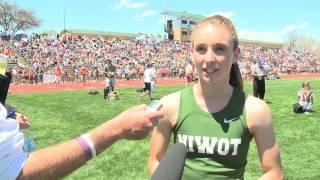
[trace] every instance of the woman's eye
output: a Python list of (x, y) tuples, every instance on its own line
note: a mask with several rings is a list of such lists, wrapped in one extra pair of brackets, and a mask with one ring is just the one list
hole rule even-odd
[(201, 54), (205, 54), (206, 52), (206, 48), (202, 47), (200, 47), (196, 49), (197, 52)]
[(225, 53), (226, 49), (227, 48), (221, 47), (216, 47), (214, 50), (216, 55), (221, 55)]
[(224, 51), (226, 49), (222, 47), (217, 47), (216, 50), (220, 51)]

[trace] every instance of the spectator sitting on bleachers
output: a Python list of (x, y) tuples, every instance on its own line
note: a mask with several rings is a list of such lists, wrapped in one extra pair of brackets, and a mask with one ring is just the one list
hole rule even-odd
[[(53, 71), (57, 62), (62, 63), (65, 67), (69, 66), (71, 71), (75, 73), (75, 69), (84, 65), (90, 73), (95, 67), (102, 68), (106, 65), (105, 59), (113, 59), (117, 71), (124, 70), (123, 74), (130, 78), (129, 72), (136, 72), (136, 78), (140, 79), (143, 72), (142, 67), (150, 61), (154, 61), (154, 68), (158, 77), (169, 78), (174, 78), (181, 77), (190, 57), (191, 44), (174, 41), (161, 41), (151, 37), (146, 37), (145, 39), (127, 40), (108, 40), (101, 37), (73, 36), (74, 35), (62, 36), (53, 38), (45, 35), (41, 35), (24, 41), (15, 42), (14, 46), (19, 54), (27, 60), (31, 66), (35, 68), (40, 67), (46, 71)], [(245, 79), (249, 79), (251, 75), (250, 66), (257, 57), (264, 57), (266, 65), (272, 68), (276, 66), (278, 73), (301, 73), (306, 72), (311, 73), (320, 72), (320, 58), (310, 53), (286, 50), (287, 49), (263, 49), (260, 47), (240, 47), (242, 52), (239, 61), (241, 73)], [(97, 74), (87, 73), (88, 80), (103, 80), (105, 77), (96, 78)], [(0, 51), (10, 53), (7, 47), (0, 45)], [(75, 78), (67, 77), (65, 79), (78, 79), (76, 73)], [(116, 77), (121, 77), (121, 73)], [(13, 61), (17, 58), (12, 58)]]

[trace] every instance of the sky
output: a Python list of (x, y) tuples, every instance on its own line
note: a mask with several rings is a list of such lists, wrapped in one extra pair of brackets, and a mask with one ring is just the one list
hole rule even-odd
[(38, 18), (42, 20), (42, 26), (31, 30), (34, 32), (42, 32), (52, 30), (59, 32), (63, 29), (65, 24), (66, 29), (74, 29), (98, 31), (107, 31), (129, 33), (133, 33), (164, 34), (163, 29), (163, 18), (160, 13), (164, 11), (164, 3), (168, 11), (185, 11), (201, 15), (208, 16), (214, 14), (220, 14), (230, 18), (235, 25), (240, 39), (255, 40), (273, 42), (286, 42), (288, 36), (288, 32), (294, 31), (299, 35), (303, 35), (320, 40), (320, 1), (316, 0), (269, 0), (265, 1), (253, 0), (200, 0), (196, 1), (192, 0), (165, 0), (150, 0), (8, 0), (15, 3), (20, 7), (33, 11)]

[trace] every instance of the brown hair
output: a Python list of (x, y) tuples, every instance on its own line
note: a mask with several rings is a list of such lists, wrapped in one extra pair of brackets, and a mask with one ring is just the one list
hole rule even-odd
[[(206, 24), (221, 24), (226, 26), (230, 30), (231, 34), (232, 41), (233, 45), (233, 49), (235, 52), (238, 48), (239, 44), (239, 42), (236, 30), (231, 20), (223, 16), (219, 15), (215, 15), (206, 18), (198, 23), (196, 27), (194, 29), (192, 33), (192, 38), (191, 36), (192, 44), (192, 50), (194, 47), (194, 39), (196, 31), (198, 30), (201, 25)], [(233, 63), (230, 71), (230, 75), (229, 84), (239, 89), (243, 90), (243, 82), (238, 64), (237, 63)]]
[(302, 85), (303, 90), (304, 89), (308, 88), (308, 90), (311, 90), (311, 86), (309, 81), (304, 81)]

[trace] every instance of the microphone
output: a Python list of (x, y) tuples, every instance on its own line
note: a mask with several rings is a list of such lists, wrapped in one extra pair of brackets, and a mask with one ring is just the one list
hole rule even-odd
[(185, 162), (187, 153), (187, 149), (185, 145), (181, 143), (176, 143), (169, 149), (164, 158), (164, 159), (161, 160), (159, 165), (151, 178), (151, 180), (180, 180), (183, 173), (184, 167)]

